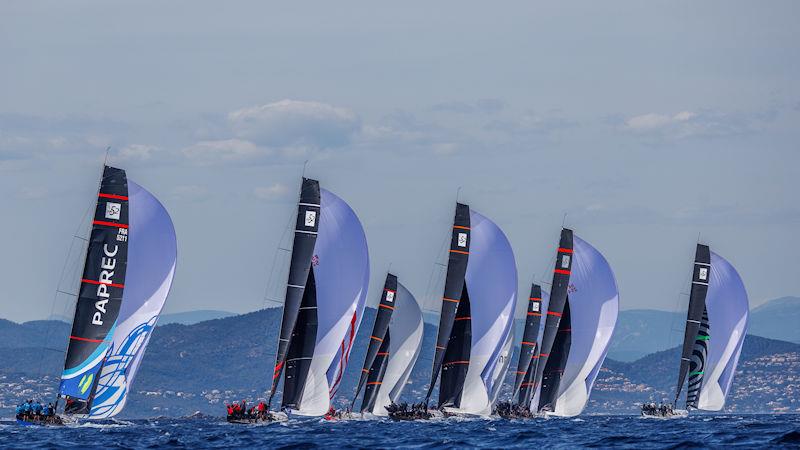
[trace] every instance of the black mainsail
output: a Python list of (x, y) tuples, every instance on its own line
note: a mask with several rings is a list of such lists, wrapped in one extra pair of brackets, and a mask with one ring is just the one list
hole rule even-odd
[[(706, 351), (698, 352), (693, 364), (693, 356), (697, 339), (699, 335), (704, 315), (705, 315), (706, 331), (705, 336), (707, 336), (708, 322), (707, 316), (704, 312), (706, 308), (705, 302), (709, 284), (709, 277), (711, 265), (711, 255), (709, 247), (701, 244), (697, 244), (693, 270), (692, 282), (683, 344), (675, 398), (676, 405), (686, 378), (691, 366), (704, 366)], [(690, 394), (687, 400), (687, 406), (696, 407), (696, 394), (701, 380), (696, 376), (702, 374), (693, 371), (694, 392), (690, 381)]]
[[(320, 222), (320, 188), (317, 180), (303, 178), (298, 206), (293, 245), (276, 358), (268, 404), (270, 405), (274, 396), (289, 353), (292, 352), (291, 371), (308, 372), (308, 362), (313, 353), (316, 334), (316, 298), (313, 275), (310, 276), (312, 260)], [(303, 384), (299, 381), (306, 379), (294, 373), (291, 379), (299, 382), (291, 382), (284, 386), (284, 406), (291, 405), (301, 397)], [(312, 285), (308, 290), (307, 282)], [(289, 345), (294, 342), (292, 349)]]
[(539, 335), (542, 312), (542, 295), (541, 286), (533, 283), (526, 315), (525, 329), (524, 328), (514, 386), (512, 393), (512, 398), (518, 394), (518, 404), (528, 408), (535, 392), (533, 380), (534, 380), (540, 352)]
[(64, 412), (78, 414), (88, 414), (96, 390), (100, 372), (110, 345), (122, 301), (128, 256), (128, 186), (125, 171), (121, 169), (105, 166), (101, 182), (74, 316), (59, 393), (67, 399), (68, 409)]
[(537, 412), (547, 406), (551, 408), (557, 394), (560, 377), (559, 372), (563, 373), (563, 367), (559, 367), (550, 362), (550, 356), (553, 351), (564, 309), (568, 299), (568, 288), (572, 264), (573, 244), (573, 235), (572, 230), (564, 228), (561, 232), (560, 240), (554, 269), (552, 286), (541, 344), (541, 349), (532, 386), (533, 392), (540, 386), (541, 392)]
[(465, 278), (469, 253), (470, 237), (470, 213), (468, 205), (457, 203), (452, 231), (447, 270), (441, 308), (441, 312), (430, 383), (424, 402), (427, 404), (434, 389), (440, 374), (452, 333), (457, 311), (465, 289)]
[(365, 384), (369, 382), (360, 411), (371, 410), (375, 402), (374, 396), (381, 381), (388, 357), (389, 326), (394, 308), (394, 302), (398, 287), (397, 278), (394, 274), (388, 273), (385, 282), (378, 307), (374, 324), (361, 374), (353, 399), (353, 405)]

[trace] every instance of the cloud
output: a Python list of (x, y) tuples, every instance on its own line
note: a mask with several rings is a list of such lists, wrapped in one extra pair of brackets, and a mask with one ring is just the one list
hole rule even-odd
[(333, 148), (348, 145), (361, 127), (360, 119), (355, 113), (348, 109), (318, 102), (290, 100), (282, 100), (277, 102), (240, 109), (228, 114), (228, 120), (236, 137), (249, 140), (259, 145), (270, 147), (298, 147), (307, 146), (317, 148)]
[(286, 185), (280, 183), (276, 183), (272, 185), (265, 187), (258, 187), (254, 188), (253, 193), (256, 197), (262, 200), (267, 200), (272, 201), (287, 198), (289, 194), (290, 190)]
[(705, 110), (693, 111), (685, 110), (672, 114), (650, 113), (633, 116), (624, 119), (622, 126), (623, 130), (635, 135), (665, 140), (673, 140), (693, 138), (715, 138), (740, 135), (760, 131), (770, 122), (774, 121), (777, 114), (773, 111), (758, 111), (729, 113), (711, 110)]
[(647, 131), (661, 128), (690, 121), (698, 115), (696, 113), (688, 111), (683, 111), (671, 116), (662, 114), (651, 113), (628, 118), (625, 122), (625, 126), (629, 129), (635, 131)]
[(139, 144), (131, 144), (124, 147), (115, 155), (115, 160), (126, 162), (148, 162), (153, 159), (153, 155), (159, 151), (157, 147), (149, 145)]
[(195, 163), (201, 165), (210, 165), (220, 163), (250, 163), (268, 158), (273, 153), (268, 149), (262, 148), (247, 140), (235, 139), (227, 139), (225, 140), (201, 141), (183, 149), (182, 153), (186, 158)]

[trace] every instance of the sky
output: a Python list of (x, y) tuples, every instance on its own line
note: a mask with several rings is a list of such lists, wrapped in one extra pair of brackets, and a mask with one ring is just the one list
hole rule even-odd
[(32, 2), (11, 0), (0, 3), (0, 282), (0, 317), (20, 322), (69, 313), (72, 298), (55, 292), (76, 289), (80, 242), (73, 235), (86, 236), (87, 210), (92, 206), (106, 147), (110, 146), (109, 163), (126, 169), (129, 177), (155, 194), (170, 211), (179, 239), (178, 269), (165, 313), (209, 309), (244, 312), (275, 305), (283, 281), (280, 269), (303, 170), (349, 203), (363, 222), (370, 250), (371, 280), (368, 304), (375, 304), (388, 267), (429, 308), (434, 307), (456, 198), (495, 221), (507, 235), (515, 252), (521, 297), (526, 297), (532, 280), (548, 282), (562, 222), (601, 251), (610, 262), (619, 284), (621, 309), (680, 310), (698, 238), (732, 262), (744, 280), (753, 307), (780, 296), (800, 295), (800, 207), (796, 198), (800, 188), (800, 9), (798, 2), (679, 1), (553, 2), (280, 2), (248, 1)]

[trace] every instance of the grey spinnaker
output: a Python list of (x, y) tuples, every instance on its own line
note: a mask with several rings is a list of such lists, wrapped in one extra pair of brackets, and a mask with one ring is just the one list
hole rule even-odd
[(382, 355), (383, 363), (379, 366), (376, 361), (373, 365), (373, 370), (378, 369), (378, 374), (370, 370), (370, 381), (376, 384), (370, 385), (373, 393), (367, 398), (366, 394), (361, 410), (369, 412), (377, 416), (384, 416), (388, 415), (386, 407), (393, 403), (398, 402), (420, 353), (423, 335), (423, 326), (422, 312), (416, 300), (410, 292), (402, 283), (398, 282), (394, 305), (395, 309), (392, 315), (387, 333), (390, 337), (381, 351), (387, 354)]
[[(749, 319), (749, 304), (746, 290), (739, 274), (729, 262), (702, 244), (698, 244), (693, 272), (690, 302), (676, 396), (676, 402), (688, 375), (689, 385), (687, 392), (687, 408), (715, 411), (723, 409), (747, 331)], [(696, 288), (703, 296), (695, 296)], [(695, 319), (698, 310), (699, 318)]]
[(619, 309), (619, 292), (614, 274), (610, 265), (603, 255), (595, 248), (578, 236), (574, 236), (574, 257), (571, 271), (568, 297), (570, 337), (570, 347), (560, 384), (558, 396), (553, 414), (560, 416), (574, 416), (580, 414), (586, 406), (596, 378), (608, 352), (610, 343), (617, 321)]
[[(598, 250), (570, 232), (572, 244), (571, 249), (566, 247), (563, 232), (555, 274), (564, 277), (566, 297), (562, 311), (553, 311), (553, 292), (551, 294), (547, 320), (555, 322), (555, 336), (552, 346), (547, 351), (543, 340), (542, 353), (549, 352), (544, 372), (538, 406), (540, 412), (567, 417), (580, 414), (586, 406), (595, 380), (608, 351), (611, 338), (615, 327), (619, 309), (619, 294), (614, 274), (608, 262)], [(565, 261), (563, 255), (570, 255), (570, 261)]]

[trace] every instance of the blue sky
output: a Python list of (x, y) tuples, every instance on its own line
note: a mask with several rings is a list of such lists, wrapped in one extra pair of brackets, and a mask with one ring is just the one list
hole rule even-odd
[(523, 296), (535, 274), (546, 280), (562, 221), (603, 252), (616, 272), (623, 308), (678, 309), (698, 235), (739, 269), (754, 305), (775, 297), (800, 294), (797, 192), (800, 188), (800, 35), (797, 2), (575, 2), (565, 6), (525, 1), (493, 5), (477, 2), (408, 2), (392, 5), (349, 1), (326, 4), (263, 2), (39, 2), (10, 1), (0, 4), (0, 204), (0, 285), (4, 286), (0, 316), (22, 322), (66, 310), (68, 298), (53, 298), (72, 238), (92, 201), (105, 147), (111, 145), (110, 163), (127, 169), (130, 177), (157, 195), (169, 209), (179, 234), (179, 267), (166, 312), (216, 308), (244, 313), (265, 306), (265, 293), (283, 282), (269, 279), (277, 249), (291, 217), (302, 168), (352, 205), (366, 228), (372, 264), (372, 289), (380, 286), (388, 265), (418, 298), (439, 296), (434, 286), (458, 187), (462, 200), (494, 220), (505, 230), (515, 251)]

